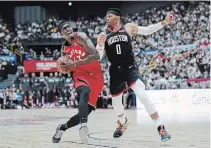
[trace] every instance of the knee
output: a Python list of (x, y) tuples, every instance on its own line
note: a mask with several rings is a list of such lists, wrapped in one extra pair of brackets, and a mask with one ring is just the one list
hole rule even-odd
[(89, 96), (90, 92), (86, 91), (85, 92), (81, 92), (80, 97), (80, 103), (82, 101), (87, 103), (89, 99)]
[(145, 84), (140, 80), (139, 80), (130, 88), (134, 91), (135, 95), (134, 98), (137, 96), (140, 100), (142, 103), (150, 101), (149, 100), (148, 96), (145, 90)]
[(79, 95), (80, 95), (80, 99), (81, 97), (84, 98), (89, 98), (90, 92), (91, 92), (89, 88), (86, 88), (88, 89), (83, 89), (85, 90), (81, 91)]
[(134, 92), (138, 91), (145, 90), (145, 85), (142, 81), (138, 79), (136, 82), (131, 88)]
[(79, 103), (82, 102), (86, 102), (87, 103), (89, 99), (89, 96), (91, 92), (90, 88), (86, 86), (81, 86), (83, 87), (79, 87), (77, 90), (78, 94), (80, 99), (78, 100), (80, 100)]

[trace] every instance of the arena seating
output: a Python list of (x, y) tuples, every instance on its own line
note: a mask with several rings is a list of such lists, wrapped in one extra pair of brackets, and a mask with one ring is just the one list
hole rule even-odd
[[(172, 4), (174, 5), (158, 8), (152, 7), (144, 11), (133, 14), (129, 14), (123, 17), (123, 22), (126, 23), (130, 22), (145, 26), (163, 20), (168, 12), (173, 9), (175, 13), (175, 19), (174, 23), (149, 36), (138, 36), (134, 38), (132, 43), (137, 66), (139, 67), (141, 75), (146, 82), (146, 89), (154, 90), (165, 89), (177, 89), (196, 88), (194, 89), (210, 88), (210, 64), (211, 60), (210, 53), (210, 33), (210, 24), (209, 5), (205, 2), (199, 2), (194, 10), (186, 9), (184, 5), (180, 3)], [(26, 53), (21, 45), (21, 41), (26, 40), (32, 41), (50, 39), (60, 39), (62, 38), (56, 29), (56, 27), (59, 21), (54, 18), (50, 18), (44, 22), (27, 22), (23, 24), (19, 24), (16, 26), (15, 33), (10, 31), (7, 27), (8, 25), (1, 21), (0, 26), (0, 38), (3, 39), (3, 44), (0, 44), (0, 55), (12, 55), (11, 51), (7, 49), (6, 50), (5, 45), (18, 45), (18, 46), (22, 53)], [(96, 38), (99, 33), (105, 30), (105, 18), (97, 17), (91, 20), (88, 20), (83, 17), (79, 17), (76, 22), (71, 22), (74, 28), (75, 28), (79, 31), (86, 32), (91, 39)], [(57, 59), (62, 53), (58, 50), (45, 48), (40, 55), (36, 55), (36, 51), (32, 49), (27, 54), (27, 60), (34, 60)], [(105, 84), (107, 88), (109, 85), (109, 75), (108, 71), (109, 63), (105, 58), (101, 63), (104, 74)], [(72, 85), (71, 86), (70, 90), (73, 90)], [(17, 33), (17, 37), (13, 35)]]

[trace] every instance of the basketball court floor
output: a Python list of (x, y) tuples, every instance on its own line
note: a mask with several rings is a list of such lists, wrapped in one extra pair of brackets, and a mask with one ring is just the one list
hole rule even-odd
[(78, 134), (78, 126), (74, 128), (67, 130), (62, 137), (61, 142), (57, 144), (53, 144), (51, 139), (55, 131), (57, 124), (66, 122), (69, 117), (77, 113), (77, 109), (70, 109), (63, 108), (59, 109), (41, 109), (19, 110), (0, 110), (0, 148), (87, 148), (159, 148), (210, 148), (210, 116), (209, 111), (198, 111), (194, 110), (187, 112), (183, 111), (181, 112), (173, 111), (167, 112), (161, 109), (160, 110), (160, 114), (163, 118), (163, 120), (166, 124), (168, 131), (172, 135), (172, 139), (168, 142), (164, 143), (160, 142), (160, 138), (157, 133), (155, 125), (146, 113), (144, 109), (128, 110), (125, 112), (131, 121), (131, 125), (122, 138), (118, 139), (113, 139), (112, 137), (116, 124), (116, 118), (112, 109), (105, 110), (101, 109), (97, 110), (90, 115), (89, 120), (89, 144), (85, 145), (81, 143)]

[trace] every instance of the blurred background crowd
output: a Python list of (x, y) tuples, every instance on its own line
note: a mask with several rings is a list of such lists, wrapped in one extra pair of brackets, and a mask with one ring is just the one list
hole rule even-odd
[[(126, 7), (128, 3), (122, 5), (123, 14), (122, 21), (124, 24), (129, 22), (144, 26), (146, 26), (164, 20), (166, 15), (171, 11), (175, 12), (175, 20), (172, 24), (149, 36), (140, 36), (134, 37), (132, 42), (136, 64), (140, 71), (142, 77), (146, 84), (146, 89), (150, 90), (171, 89), (205, 89), (210, 88), (210, 64), (211, 60), (210, 51), (210, 2), (171, 2), (170, 4), (164, 3), (161, 5), (155, 4), (156, 6), (151, 5), (139, 10), (127, 11)], [(3, 15), (0, 15), (0, 91), (0, 104), (1, 108), (23, 108), (46, 107), (58, 107), (62, 106), (69, 107), (77, 107), (78, 102), (77, 98), (77, 94), (73, 88), (72, 80), (70, 75), (65, 75), (52, 71), (48, 71), (44, 64), (45, 69), (30, 71), (24, 62), (35, 62), (35, 66), (44, 66), (38, 61), (53, 61), (58, 59), (63, 53), (60, 49), (63, 41), (62, 37), (57, 31), (57, 25), (62, 18), (52, 12), (52, 15), (39, 21), (35, 19), (28, 18), (22, 14), (22, 18), (12, 24), (11, 21), (5, 21)], [(106, 23), (104, 17), (104, 12), (100, 17), (92, 12), (76, 16), (69, 19), (72, 27), (77, 31), (85, 32), (92, 40), (96, 45), (96, 38), (99, 33), (105, 30)], [(101, 63), (104, 74), (105, 85), (98, 102), (98, 107), (106, 108), (111, 106), (111, 98), (109, 90), (109, 63), (105, 56)], [(135, 108), (136, 104), (136, 97), (132, 90), (129, 90), (123, 94), (123, 102), (126, 108)], [(15, 11), (17, 19), (19, 15), (18, 7)]]

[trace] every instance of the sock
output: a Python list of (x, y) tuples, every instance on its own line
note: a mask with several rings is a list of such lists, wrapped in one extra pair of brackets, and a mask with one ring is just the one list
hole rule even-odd
[(87, 123), (81, 123), (80, 127), (81, 126), (82, 127), (87, 126)]
[(88, 113), (89, 108), (88, 107), (88, 103), (84, 101), (80, 101), (79, 104), (78, 108), (79, 110), (79, 118), (81, 125), (83, 123), (87, 123), (88, 119), (87, 119), (89, 112)]
[(122, 117), (119, 117), (119, 120), (121, 124), (125, 124), (126, 120), (126, 118), (124, 114)]
[[(122, 103), (122, 94), (118, 95), (120, 96), (116, 96), (112, 98), (112, 103), (114, 110), (116, 113), (118, 117), (121, 124), (124, 124), (126, 121), (124, 114), (124, 107)], [(120, 116), (122, 117), (119, 117)]]
[(163, 125), (163, 124), (159, 117), (155, 119), (154, 120), (154, 121), (157, 127), (159, 127), (159, 126)]
[[(80, 123), (80, 119), (79, 114), (77, 114), (75, 115), (69, 119), (66, 123), (61, 125), (60, 130), (63, 130), (64, 131), (77, 125)], [(94, 107), (89, 106), (89, 109), (88, 114), (90, 114), (92, 112), (93, 108)]]

